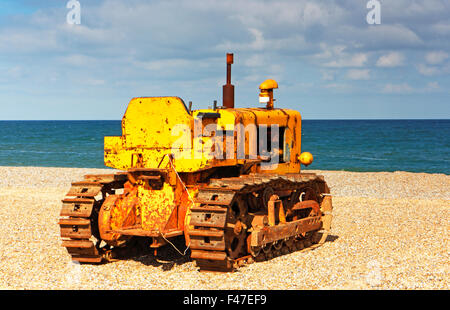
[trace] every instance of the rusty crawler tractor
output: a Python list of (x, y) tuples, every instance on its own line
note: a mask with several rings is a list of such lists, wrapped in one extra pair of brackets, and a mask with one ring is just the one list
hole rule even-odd
[[(175, 237), (185, 238), (186, 245), (200, 270), (219, 271), (231, 271), (246, 263), (265, 260), (295, 251), (317, 247), (324, 243), (330, 230), (332, 204), (329, 189), (323, 177), (312, 173), (300, 173), (301, 164), (309, 165), (312, 161), (312, 154), (301, 152), (301, 117), (298, 111), (274, 108), (273, 90), (279, 87), (275, 80), (267, 80), (260, 85), (259, 101), (267, 106), (260, 108), (234, 108), (234, 87), (231, 83), (231, 66), (234, 54), (227, 54), (227, 83), (223, 88), (223, 106), (204, 110), (189, 110), (179, 97), (147, 97), (131, 99), (122, 121), (122, 137), (104, 137), (104, 158), (106, 166), (125, 171), (108, 175), (86, 175), (84, 181), (73, 183), (63, 202), (60, 222), (62, 243), (76, 262), (96, 263), (122, 257), (124, 252), (137, 254), (141, 249), (156, 249), (173, 241)], [(271, 139), (276, 130), (278, 139)], [(267, 164), (271, 160), (275, 160), (275, 164)], [(260, 152), (255, 155), (256, 147)]]

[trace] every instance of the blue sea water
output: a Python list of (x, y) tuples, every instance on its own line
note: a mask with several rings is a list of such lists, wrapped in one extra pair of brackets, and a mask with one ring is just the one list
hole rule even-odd
[[(450, 174), (450, 120), (304, 120), (302, 124), (302, 151), (310, 151), (314, 156), (314, 163), (308, 168), (325, 170), (368, 171), (406, 171)], [(103, 137), (121, 135), (121, 121), (0, 121), (0, 166), (34, 166), (103, 168)]]

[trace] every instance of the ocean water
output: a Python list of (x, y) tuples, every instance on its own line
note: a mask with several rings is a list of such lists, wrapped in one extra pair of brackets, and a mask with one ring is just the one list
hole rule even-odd
[[(406, 171), (450, 174), (450, 120), (304, 120), (302, 124), (302, 151), (310, 151), (314, 156), (314, 161), (309, 169), (359, 171)], [(103, 137), (121, 135), (121, 121), (0, 121), (0, 166), (30, 166), (103, 168)]]

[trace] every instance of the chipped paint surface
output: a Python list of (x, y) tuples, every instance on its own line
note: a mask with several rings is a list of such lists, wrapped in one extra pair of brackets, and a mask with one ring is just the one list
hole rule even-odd
[(134, 226), (138, 224), (138, 220), (140, 212), (139, 203), (139, 199), (137, 196), (137, 188), (131, 188), (131, 190), (127, 190), (125, 194), (119, 195), (115, 202), (113, 207), (110, 212), (111, 216), (111, 229), (121, 229), (121, 228)]
[[(245, 132), (244, 136), (245, 142), (244, 158), (237, 157), (237, 126), (278, 125), (283, 131), (282, 161), (270, 170), (262, 171), (257, 165), (254, 172), (285, 173), (298, 173), (300, 169), (299, 155), (301, 151), (301, 117), (299, 112), (286, 109), (243, 108), (235, 109), (197, 110), (190, 113), (181, 99), (177, 97), (147, 97), (132, 99), (122, 120), (122, 137), (105, 137), (105, 164), (110, 167), (125, 170), (137, 168), (171, 171), (161, 188), (156, 188), (141, 180), (128, 182), (124, 193), (119, 196), (110, 212), (111, 216), (110, 226), (113, 230), (130, 227), (137, 227), (146, 231), (157, 231), (184, 230), (189, 243), (187, 232), (189, 228), (191, 203), (184, 187), (178, 180), (175, 172), (171, 170), (172, 164), (177, 173), (187, 173), (194, 177), (186, 177), (185, 185), (189, 188), (190, 196), (194, 197), (198, 190), (195, 186), (200, 179), (196, 175), (208, 169), (220, 167), (229, 167), (246, 164), (251, 161), (249, 144), (258, 138)], [(211, 151), (217, 152), (215, 141), (220, 137), (215, 135), (215, 131), (234, 131), (229, 147), (230, 140), (223, 141), (223, 159), (213, 157)], [(175, 158), (170, 163), (169, 156), (181, 150), (190, 156)], [(190, 138), (181, 144), (177, 144), (186, 132)], [(186, 131), (178, 131), (174, 129), (181, 124)], [(205, 134), (205, 128), (213, 129), (209, 134)]]
[[(132, 168), (160, 168), (167, 155), (178, 153), (184, 154), (173, 160), (174, 166), (178, 172), (194, 172), (210, 168), (225, 166), (233, 166), (244, 164), (248, 161), (249, 149), (245, 150), (246, 159), (238, 158), (236, 151), (237, 143), (236, 133), (232, 139), (234, 146), (224, 154), (223, 159), (213, 158), (211, 146), (215, 146), (215, 134), (211, 130), (220, 130), (234, 131), (237, 125), (276, 125), (286, 129), (284, 138), (285, 144), (282, 149), (286, 151), (284, 161), (269, 172), (278, 173), (298, 173), (300, 169), (300, 163), (297, 158), (301, 150), (301, 117), (298, 111), (283, 109), (276, 109), (270, 110), (259, 108), (219, 109), (215, 110), (209, 109), (197, 110), (189, 113), (181, 99), (177, 97), (150, 97), (132, 99), (122, 120), (122, 137), (105, 137), (105, 165), (114, 168), (125, 170)], [(247, 147), (255, 138), (246, 134), (244, 143)], [(221, 115), (217, 118), (202, 118), (201, 116), (208, 113)], [(184, 140), (184, 134), (188, 134), (188, 139)], [(224, 145), (229, 142), (224, 141)]]
[(175, 207), (175, 196), (173, 188), (168, 184), (166, 182), (161, 190), (154, 190), (148, 189), (142, 186), (138, 186), (138, 193), (139, 203), (141, 207), (142, 229), (152, 231), (158, 230), (163, 231), (167, 222)]
[[(184, 216), (181, 216), (179, 221), (183, 226), (182, 230), (184, 231), (185, 241), (187, 247), (190, 243), (189, 230), (194, 228), (194, 226), (190, 225), (191, 213), (191, 208), (195, 206), (195, 205), (190, 199), (187, 195), (183, 195), (182, 198), (182, 204), (180, 205), (184, 206)], [(196, 197), (197, 194), (200, 187), (196, 186), (188, 189), (190, 197)], [(197, 206), (199, 205), (198, 203)]]

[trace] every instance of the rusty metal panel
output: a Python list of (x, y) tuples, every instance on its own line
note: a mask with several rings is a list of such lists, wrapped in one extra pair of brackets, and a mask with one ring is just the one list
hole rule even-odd
[(94, 244), (91, 243), (91, 246), (87, 248), (85, 247), (75, 248), (77, 247), (67, 247), (67, 250), (69, 254), (74, 255), (91, 256), (95, 256), (99, 255), (98, 251), (97, 250), (94, 245)]
[(103, 185), (97, 182), (82, 181), (84, 182), (79, 182), (73, 183), (71, 188), (67, 194), (67, 196), (89, 197), (93, 197), (97, 196), (100, 192)]
[(213, 227), (220, 228), (224, 228), (226, 223), (227, 213), (225, 212), (195, 212), (195, 208), (191, 213), (190, 225), (194, 226)]
[(226, 259), (226, 255), (225, 252), (204, 251), (195, 250), (197, 251), (192, 251), (191, 258), (196, 259), (214, 260), (223, 261)]
[(102, 257), (100, 256), (94, 256), (76, 255), (72, 255), (72, 259), (73, 261), (77, 261), (81, 263), (98, 263), (102, 262)]
[(82, 239), (86, 239), (90, 238), (92, 234), (91, 229), (90, 220), (76, 219), (61, 219), (59, 223), (60, 227), (61, 237), (65, 238)]
[(164, 183), (162, 190), (154, 190), (146, 188), (143, 186), (138, 186), (138, 196), (141, 213), (141, 221), (142, 229), (151, 231), (156, 230), (163, 231), (175, 207), (175, 195), (174, 190), (168, 183)]
[(225, 205), (225, 206), (230, 204), (233, 198), (235, 193), (231, 191), (229, 192), (206, 191), (205, 191), (200, 191), (196, 199), (196, 203), (215, 205)]
[(74, 248), (90, 248), (94, 245), (93, 244), (90, 240), (64, 240), (62, 241), (62, 245), (63, 247)]
[(212, 230), (206, 229), (208, 230), (202, 229), (191, 229), (188, 233), (192, 236), (211, 237), (222, 238), (224, 237), (224, 231), (220, 230)]
[(320, 210), (320, 206), (319, 206), (318, 202), (317, 202), (313, 200), (304, 200), (306, 201), (302, 201), (295, 204), (292, 209), (293, 211), (311, 208), (317, 214), (319, 214)]
[(268, 243), (276, 241), (280, 239), (287, 238), (304, 233), (310, 231), (317, 230), (321, 228), (322, 224), (320, 220), (321, 219), (318, 215), (317, 217), (311, 217), (291, 222), (284, 224), (280, 224), (275, 226), (265, 227), (261, 229), (253, 231), (251, 234), (251, 246), (262, 246)]
[(190, 245), (191, 249), (213, 250), (218, 251), (224, 251), (225, 249), (225, 241), (223, 235), (221, 236), (223, 237), (207, 236), (194, 236), (191, 232), (190, 241)]
[[(126, 236), (137, 236), (156, 237), (160, 237), (162, 232), (158, 231), (150, 231), (137, 228), (123, 228), (125, 229), (120, 229), (112, 230), (109, 232), (120, 234)], [(175, 237), (178, 236), (183, 235), (183, 231), (176, 230), (165, 233), (164, 232), (164, 237), (169, 238)]]
[(79, 198), (75, 199), (64, 199), (63, 201), (63, 205), (59, 216), (81, 217), (86, 218), (90, 217), (93, 207), (94, 203), (94, 199), (86, 199)]

